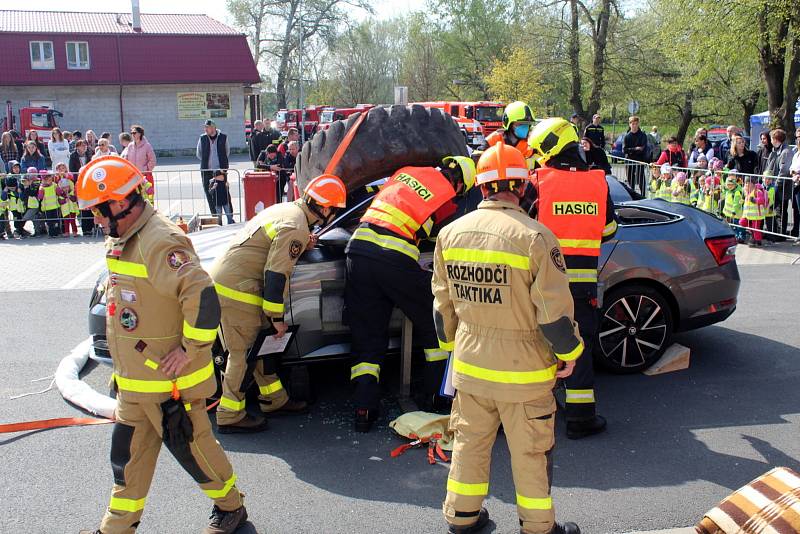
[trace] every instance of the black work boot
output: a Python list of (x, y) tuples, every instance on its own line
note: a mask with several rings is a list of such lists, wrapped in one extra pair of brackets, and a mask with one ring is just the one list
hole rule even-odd
[(369, 432), (374, 422), (378, 417), (378, 410), (371, 410), (364, 408), (360, 408), (355, 410), (354, 426), (355, 432), (365, 433)]
[(580, 529), (576, 523), (572, 522), (567, 522), (562, 524), (558, 523), (555, 523), (553, 529), (551, 530), (551, 534), (581, 534)]
[(482, 506), (478, 515), (478, 519), (473, 524), (461, 526), (457, 525), (449, 524), (447, 534), (472, 534), (480, 532), (489, 522), (489, 515), (487, 510)]
[(203, 534), (232, 534), (247, 521), (247, 512), (244, 505), (235, 510), (227, 512), (220, 510), (215, 504), (210, 517), (209, 525), (204, 529)]
[(246, 433), (256, 433), (266, 430), (268, 426), (267, 421), (263, 416), (252, 416), (247, 413), (243, 419), (235, 423), (224, 425), (226, 424), (218, 424), (218, 432), (221, 434)]
[(267, 416), (283, 416), (302, 415), (308, 413), (308, 403), (304, 401), (289, 399), (282, 407), (276, 410), (270, 410), (272, 402), (265, 400), (259, 400), (259, 405), (263, 413)]
[(573, 421), (567, 421), (567, 427), (566, 434), (569, 439), (579, 439), (601, 433), (606, 429), (607, 423), (605, 418), (598, 415), (596, 415), (591, 418), (583, 420)]

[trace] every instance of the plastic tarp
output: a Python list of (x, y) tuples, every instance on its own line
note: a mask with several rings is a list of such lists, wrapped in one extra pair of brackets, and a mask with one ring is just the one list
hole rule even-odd
[(88, 337), (71, 351), (59, 364), (55, 374), (56, 385), (64, 399), (93, 414), (110, 419), (114, 417), (114, 412), (117, 404), (116, 400), (106, 395), (100, 394), (85, 382), (80, 379), (80, 373), (87, 362), (92, 340)]
[[(762, 131), (767, 129), (770, 121), (770, 115), (768, 110), (760, 113), (751, 115), (750, 120), (751, 131), (750, 132), (750, 149), (755, 151), (758, 149), (760, 134)], [(795, 114), (795, 123), (796, 127), (800, 126), (800, 109), (798, 109)]]

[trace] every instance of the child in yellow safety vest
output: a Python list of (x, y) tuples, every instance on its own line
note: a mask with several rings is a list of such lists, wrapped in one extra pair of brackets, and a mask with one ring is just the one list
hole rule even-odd
[(719, 178), (710, 173), (705, 177), (703, 191), (703, 200), (700, 208), (707, 212), (715, 215), (719, 215), (720, 189), (720, 182)]
[(700, 208), (702, 196), (702, 187), (704, 184), (704, 177), (702, 171), (693, 171), (689, 180), (690, 186), (690, 205)]
[(670, 165), (665, 163), (661, 166), (658, 187), (655, 196), (655, 198), (667, 201), (672, 201), (672, 169)]
[(8, 165), (14, 173), (7, 175), (5, 179), (5, 186), (3, 192), (7, 198), (9, 214), (9, 221), (12, 215), (14, 222), (13, 238), (18, 239), (29, 237), (31, 234), (24, 229), (24, 217), (26, 210), (20, 187), (19, 164), (13, 161), (14, 165)]
[(41, 170), (40, 175), (42, 182), (37, 194), (37, 197), (40, 203), (40, 210), (47, 228), (47, 232), (50, 238), (54, 238), (59, 236), (61, 232), (60, 227), (61, 216), (59, 199), (62, 195), (60, 190), (54, 181), (54, 177), (52, 173), (46, 170)]
[(762, 234), (759, 230), (761, 229), (768, 210), (768, 200), (767, 193), (762, 185), (758, 183), (759, 178), (755, 176), (751, 176), (746, 179), (744, 190), (744, 201), (743, 214), (739, 225), (750, 228), (753, 240), (753, 245), (757, 247), (762, 247)]
[(59, 200), (62, 219), (62, 236), (67, 237), (71, 236), (78, 237), (76, 218), (79, 212), (74, 184), (70, 176), (64, 163), (59, 163), (56, 167), (58, 184), (61, 195)]
[(686, 205), (690, 205), (691, 186), (687, 179), (687, 174), (684, 172), (678, 172), (673, 180), (672, 189), (672, 202), (678, 203)]
[(660, 168), (657, 164), (653, 163), (651, 166), (651, 175), (649, 184), (646, 196), (646, 198), (651, 199), (656, 198), (656, 194), (660, 185)]
[(725, 181), (725, 189), (723, 203), (723, 215), (728, 223), (732, 226), (738, 242), (745, 243), (746, 232), (744, 228), (740, 228), (739, 225), (743, 212), (744, 196), (742, 189), (737, 182), (737, 177), (735, 173), (731, 172), (727, 177)]
[[(767, 172), (765, 172), (763, 181), (765, 190), (767, 195), (767, 204), (766, 215), (763, 228), (769, 232), (774, 232), (775, 202), (775, 194), (776, 190), (775, 183), (775, 179)], [(768, 234), (766, 239), (771, 240), (770, 235)]]
[(38, 193), (40, 185), (38, 170), (36, 167), (29, 167), (26, 174), (21, 175), (21, 194), (25, 209), (25, 213), (23, 217), (24, 223), (31, 222), (34, 230), (33, 237), (39, 237), (46, 233), (46, 229), (41, 219), (40, 210), (40, 202), (38, 198)]

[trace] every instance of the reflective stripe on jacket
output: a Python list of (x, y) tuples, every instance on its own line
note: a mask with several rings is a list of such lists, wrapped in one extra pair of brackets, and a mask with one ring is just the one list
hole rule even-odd
[(41, 186), (40, 191), (42, 192), (41, 209), (44, 211), (58, 210), (59, 208), (57, 189), (55, 183), (48, 186)]
[(745, 198), (742, 216), (750, 221), (763, 220), (765, 219), (767, 211), (767, 202), (766, 193), (760, 189), (755, 189)]
[(289, 288), (288, 280), (298, 259), (308, 246), (310, 232), (309, 226), (317, 220), (302, 200), (276, 204), (258, 213), (236, 236), (226, 251), (217, 259), (210, 271), (223, 307), (231, 306), (254, 313), (262, 312), (273, 319), (283, 317)]
[[(132, 402), (162, 402), (170, 397), (174, 384), (184, 401), (203, 399), (213, 394), (216, 388), (210, 350), (215, 340), (220, 317), (219, 301), (210, 278), (202, 268), (191, 242), (175, 224), (155, 212), (147, 202), (144, 210), (132, 227), (120, 238), (106, 238), (106, 261), (109, 274), (107, 285), (107, 311), (106, 324), (109, 347), (114, 364), (113, 378), (120, 398)], [(183, 347), (190, 361), (181, 375), (174, 379), (160, 371), (162, 358), (177, 347)]]
[(672, 188), (671, 181), (666, 181), (662, 180), (656, 193), (655, 198), (660, 199), (667, 201), (673, 201), (672, 192)]
[(437, 170), (431, 167), (403, 167), (396, 172), (380, 189), (362, 218), (360, 227), (355, 231), (346, 249), (347, 253), (366, 255), (381, 258), (387, 251), (390, 257), (397, 253), (417, 261), (420, 255), (417, 246), (420, 236), (426, 237), (431, 235), (434, 222), (432, 217), (436, 211), (456, 196), (455, 191), (447, 179)]
[(742, 216), (743, 202), (743, 195), (741, 187), (737, 186), (733, 190), (725, 189), (723, 211), (723, 215), (726, 217), (735, 218), (739, 218)]
[(25, 209), (25, 205), (20, 197), (18, 192), (7, 191), (8, 199), (8, 209), (13, 212), (20, 213), (24, 213)]
[(541, 168), (535, 172), (535, 183), (538, 193), (537, 219), (556, 235), (565, 255), (599, 256), (603, 232), (606, 225), (606, 217), (608, 190), (604, 172), (600, 170), (594, 170), (579, 172), (550, 168)]
[(534, 180), (538, 194), (536, 218), (556, 235), (563, 253), (566, 269), (573, 292), (577, 296), (592, 298), (597, 296), (598, 264), (602, 242), (612, 238), (617, 228), (604, 170), (574, 171), (544, 167), (536, 171)]
[(550, 394), (555, 381), (557, 359), (573, 360), (580, 356), (583, 346), (573, 319), (573, 303), (563, 259), (555, 236), (516, 205), (505, 202), (490, 200), (481, 203), (477, 210), (464, 216), (443, 228), (438, 236), (434, 258), (434, 273), (432, 285), (435, 301), (434, 321), (441, 346), (454, 349), (454, 385), (457, 390), (506, 402), (522, 402)]
[(677, 203), (687, 205), (691, 205), (691, 187), (688, 183), (681, 185), (676, 182), (672, 187), (672, 196), (671, 201)]
[(382, 187), (361, 219), (362, 223), (367, 223), (388, 229), (402, 237), (413, 240), (420, 229), (439, 208), (455, 196), (455, 191), (447, 179), (437, 170), (431, 167), (402, 167)]

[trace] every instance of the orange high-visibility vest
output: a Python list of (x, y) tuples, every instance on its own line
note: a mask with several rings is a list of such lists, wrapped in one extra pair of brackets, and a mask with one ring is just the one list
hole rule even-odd
[(418, 230), (424, 225), (429, 235), (432, 223), (428, 218), (455, 195), (455, 191), (447, 179), (438, 171), (431, 167), (403, 167), (396, 172), (382, 187), (361, 219), (362, 223), (368, 223), (388, 229), (400, 236), (414, 241)]
[[(490, 147), (499, 142), (503, 142), (509, 144), (505, 141), (504, 132), (506, 131), (498, 129), (496, 130), (486, 138), (486, 142)], [(518, 149), (526, 158), (528, 157), (529, 147), (526, 139), (518, 141), (517, 145), (511, 145)]]
[(545, 167), (536, 170), (534, 181), (538, 194), (538, 220), (550, 229), (557, 237), (564, 255), (593, 256), (597, 258), (600, 254), (602, 237), (606, 222), (606, 204), (608, 193), (608, 187), (603, 170), (577, 171), (569, 171)]

